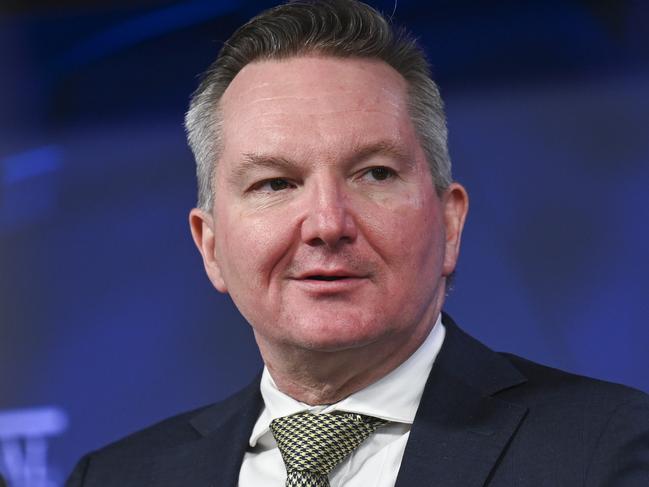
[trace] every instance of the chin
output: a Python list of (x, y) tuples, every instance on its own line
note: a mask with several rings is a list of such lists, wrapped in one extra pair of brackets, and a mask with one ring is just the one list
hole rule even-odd
[[(332, 352), (361, 348), (377, 341), (384, 335), (386, 330), (380, 327), (372, 326), (353, 320), (348, 321), (334, 320), (319, 325), (297, 326), (292, 329), (291, 337), (287, 337), (287, 341), (299, 347), (315, 351)], [(299, 330), (299, 334), (294, 332)]]

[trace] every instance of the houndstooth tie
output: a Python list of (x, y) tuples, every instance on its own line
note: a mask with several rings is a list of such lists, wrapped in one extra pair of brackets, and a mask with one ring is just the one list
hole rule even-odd
[(280, 450), (288, 474), (285, 487), (329, 487), (328, 473), (356, 448), (373, 432), (386, 421), (373, 417), (350, 413), (338, 414), (318, 414), (303, 413), (275, 419), (271, 422), (270, 428)]

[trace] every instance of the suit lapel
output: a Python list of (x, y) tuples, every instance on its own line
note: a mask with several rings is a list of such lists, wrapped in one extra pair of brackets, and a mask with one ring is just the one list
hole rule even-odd
[(413, 485), (443, 485), (447, 487), (475, 487), (485, 485), (500, 456), (526, 414), (525, 407), (503, 401), (493, 396), (499, 391), (525, 382), (525, 378), (506, 360), (463, 333), (448, 316), (444, 315), (446, 334), (445, 342), (428, 379), (408, 441), (395, 487), (409, 487)]
[[(395, 487), (442, 485), (446, 487), (475, 487), (485, 485), (500, 456), (526, 414), (527, 408), (498, 399), (495, 395), (499, 391), (521, 384), (526, 380), (509, 362), (465, 334), (445, 315), (446, 338), (426, 385), (408, 441)], [(172, 487), (190, 485), (194, 487), (233, 487), (237, 485), (239, 472), (251, 432), (262, 406), (258, 377), (250, 386), (226, 401), (210, 407), (193, 418), (191, 424), (200, 436), (197, 440), (168, 450), (153, 460), (153, 485), (160, 487)]]
[(259, 391), (259, 376), (253, 383), (239, 393), (223, 402), (210, 407), (198, 414), (189, 422), (200, 435), (199, 439), (190, 443), (185, 443), (167, 451), (154, 460), (154, 485), (161, 487), (181, 486), (204, 487), (233, 487), (237, 485), (239, 472), (243, 457), (247, 447), (250, 434), (261, 409), (262, 401)]

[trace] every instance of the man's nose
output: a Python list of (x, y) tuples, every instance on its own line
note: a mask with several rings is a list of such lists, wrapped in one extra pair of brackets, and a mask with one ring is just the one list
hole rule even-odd
[(314, 187), (308, 194), (308, 198), (305, 217), (303, 221), (301, 230), (302, 240), (310, 246), (325, 245), (333, 249), (343, 243), (351, 243), (356, 239), (357, 235), (356, 221), (350, 207), (348, 197), (340, 185), (333, 182), (329, 182)]

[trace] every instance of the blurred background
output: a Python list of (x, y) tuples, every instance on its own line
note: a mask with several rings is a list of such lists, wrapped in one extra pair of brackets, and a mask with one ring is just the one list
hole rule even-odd
[[(261, 366), (250, 330), (228, 299), (211, 289), (188, 231), (187, 214), (195, 201), (194, 162), (184, 140), (182, 118), (198, 77), (236, 26), (275, 2), (236, 0), (1, 1), (0, 6), (0, 469), (11, 487), (59, 486), (81, 454), (177, 412), (219, 400), (249, 382)], [(510, 351), (558, 368), (649, 389), (649, 3), (624, 0), (543, 0), (483, 2), (465, 0), (417, 1), (370, 2), (415, 32), (428, 53), (447, 105), (455, 177), (466, 185), (473, 199), (456, 283), (446, 308), (465, 329), (496, 349)]]

